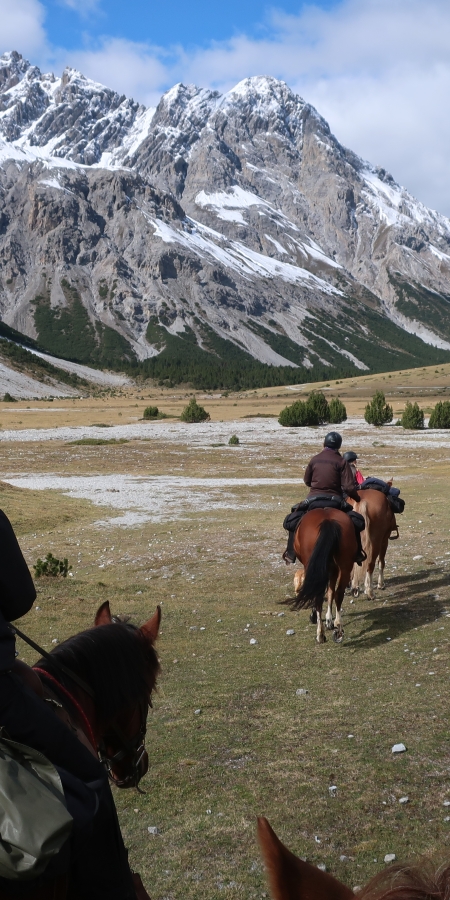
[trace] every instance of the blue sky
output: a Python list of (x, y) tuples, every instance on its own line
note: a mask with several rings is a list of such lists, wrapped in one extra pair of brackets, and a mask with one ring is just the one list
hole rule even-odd
[[(136, 0), (91, 0), (67, 3), (62, 0), (49, 0), (43, 4), (47, 12), (46, 29), (52, 44), (73, 48), (82, 45), (85, 40), (96, 41), (106, 34), (111, 36), (168, 48), (179, 43), (185, 47), (206, 46), (212, 41), (222, 41), (241, 33), (256, 36), (270, 32), (270, 5), (253, 0), (228, 0), (222, 3), (199, 0), (167, 0), (163, 2)], [(285, 13), (297, 15), (303, 4), (295, 0), (284, 0), (279, 6)], [(332, 0), (322, 0), (318, 5), (327, 10), (337, 3)]]
[(448, 161), (450, 156), (450, 0), (312, 0), (308, 3), (285, 0), (265, 4), (252, 0), (228, 0), (223, 3), (195, 0), (0, 0), (0, 53), (14, 48), (44, 70), (60, 74), (66, 65), (76, 67), (86, 75), (147, 105), (156, 105), (162, 93), (180, 80), (226, 91), (246, 76), (266, 74), (285, 80), (292, 89), (314, 105), (327, 120), (340, 141), (374, 164), (382, 165), (426, 205), (450, 215), (450, 182)]

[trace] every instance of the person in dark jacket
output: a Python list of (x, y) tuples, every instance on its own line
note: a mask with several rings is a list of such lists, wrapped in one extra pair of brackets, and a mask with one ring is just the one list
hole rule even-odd
[[(56, 717), (50, 705), (27, 687), (15, 670), (15, 635), (9, 623), (22, 616), (30, 610), (36, 597), (36, 591), (28, 568), (11, 524), (4, 512), (0, 510), (0, 726), (4, 727), (12, 739), (41, 751), (58, 769), (66, 796), (67, 807), (74, 819), (71, 837), (48, 867), (42, 880), (62, 874), (69, 868), (76, 892), (86, 900), (135, 900), (139, 895), (135, 889), (106, 772), (99, 760), (82, 744), (66, 724)], [(0, 879), (0, 897), (4, 883), (21, 897), (22, 885)]]
[[(311, 459), (305, 471), (304, 482), (310, 489), (308, 496), (300, 508), (302, 512), (318, 506), (334, 506), (339, 509), (339, 502), (344, 502), (344, 495), (359, 500), (353, 473), (349, 463), (338, 453), (342, 443), (342, 436), (336, 432), (331, 432), (325, 436), (323, 450)], [(366, 559), (366, 555), (362, 548), (361, 539), (361, 532), (365, 526), (363, 517), (352, 510), (348, 504), (348, 509), (345, 510), (353, 521), (357, 543), (357, 554), (355, 560), (359, 565)], [(290, 532), (290, 538), (287, 549), (283, 555), (286, 562), (295, 562), (295, 555), (293, 549), (293, 537), (295, 533)]]

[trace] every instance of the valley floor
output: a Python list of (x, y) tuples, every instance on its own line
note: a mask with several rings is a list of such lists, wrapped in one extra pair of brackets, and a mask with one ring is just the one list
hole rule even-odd
[[(277, 603), (292, 593), (293, 570), (280, 561), (286, 541), (281, 522), (292, 504), (305, 496), (301, 473), (310, 456), (318, 450), (326, 429), (281, 429), (274, 418), (244, 419), (242, 406), (233, 420), (188, 426), (174, 421), (117, 423), (118, 411), (141, 417), (144, 401), (135, 412), (125, 397), (106, 413), (107, 400), (83, 408), (83, 400), (59, 410), (2, 412), (0, 504), (15, 525), (29, 565), (50, 551), (74, 566), (67, 580), (38, 579), (38, 600), (21, 625), (47, 649), (70, 634), (91, 624), (97, 606), (108, 598), (112, 609), (143, 622), (160, 602), (163, 614), (159, 647), (163, 672), (148, 726), (149, 773), (142, 785), (146, 793), (116, 792), (116, 801), (134, 867), (141, 871), (153, 900), (268, 897), (255, 836), (255, 816), (263, 813), (294, 852), (326, 867), (351, 886), (363, 884), (391, 852), (401, 859), (432, 850), (448, 854), (450, 836), (448, 816), (450, 755), (447, 723), (450, 668), (450, 584), (449, 441), (447, 432), (407, 432), (393, 426), (374, 430), (354, 416), (343, 427), (345, 449), (356, 449), (364, 473), (393, 477), (408, 505), (399, 520), (401, 539), (389, 546), (385, 589), (374, 602), (346, 597), (344, 604), (345, 643), (318, 647), (306, 613), (291, 613)], [(113, 421), (109, 429), (97, 427), (102, 409)], [(102, 444), (70, 443), (93, 438), (118, 441)], [(390, 748), (401, 741), (407, 752), (395, 757)], [(233, 432), (241, 439), (237, 448), (226, 443)], [(30, 662), (34, 654), (21, 645), (20, 654)], [(148, 826), (156, 826), (161, 834), (149, 835)]]

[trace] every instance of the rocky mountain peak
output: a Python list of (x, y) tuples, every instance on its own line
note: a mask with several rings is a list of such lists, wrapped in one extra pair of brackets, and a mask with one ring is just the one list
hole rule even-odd
[(237, 360), (246, 372), (253, 362), (295, 368), (301, 381), (310, 373), (398, 367), (440, 360), (450, 349), (450, 221), (415, 201), (383, 167), (374, 167), (340, 144), (321, 115), (283, 82), (266, 75), (245, 79), (225, 94), (180, 82), (163, 95), (156, 109), (148, 109), (68, 67), (60, 78), (44, 75), (14, 51), (0, 58), (0, 314), (7, 323), (38, 339), (51, 353), (69, 353), (67, 334), (81, 322), (90, 342), (77, 344), (81, 362), (113, 360), (150, 359), (148, 372), (172, 372), (167, 354), (179, 352), (198, 371)]

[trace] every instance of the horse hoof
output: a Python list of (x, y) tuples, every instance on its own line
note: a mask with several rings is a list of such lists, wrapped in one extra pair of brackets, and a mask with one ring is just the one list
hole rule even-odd
[(309, 618), (310, 618), (310, 623), (313, 624), (317, 624), (317, 611), (313, 610), (315, 611), (312, 611)]
[(358, 597), (359, 595), (359, 589), (357, 588), (353, 588), (352, 591), (352, 593), (354, 597)]
[(327, 642), (326, 636), (323, 634), (318, 638), (316, 638), (318, 645), (323, 644)]
[(338, 629), (334, 629), (333, 634), (333, 641), (336, 643), (340, 643), (343, 641), (344, 635), (344, 630), (345, 629), (342, 628)]
[(327, 630), (333, 630), (334, 628), (334, 626), (332, 620), (326, 620), (326, 626)]

